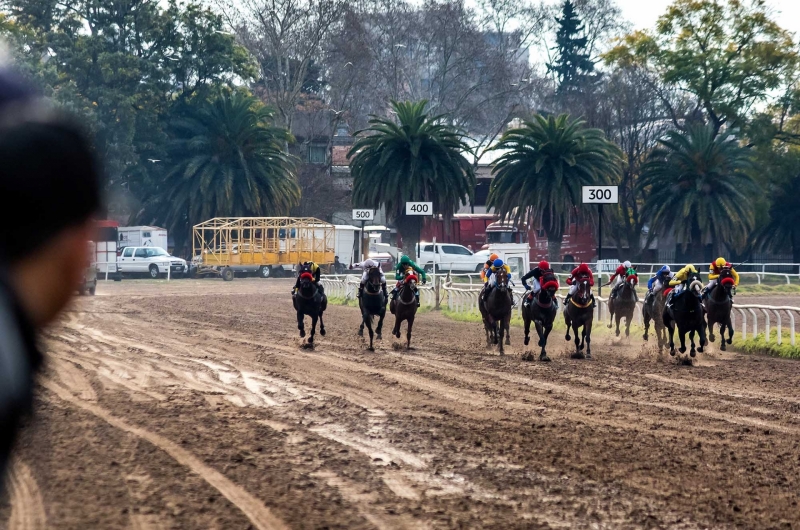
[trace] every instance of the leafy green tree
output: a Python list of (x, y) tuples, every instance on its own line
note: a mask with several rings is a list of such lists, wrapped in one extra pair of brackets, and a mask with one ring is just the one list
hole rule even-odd
[(685, 250), (690, 246), (692, 259), (705, 260), (704, 245), (712, 244), (717, 255), (725, 249), (734, 250), (743, 248), (754, 225), (753, 197), (757, 189), (748, 173), (752, 166), (750, 154), (736, 139), (717, 134), (713, 125), (695, 125), (688, 126), (686, 131), (670, 131), (651, 154), (638, 184), (647, 197), (642, 214), (651, 221), (651, 233), (662, 236), (672, 233)]
[(213, 217), (262, 216), (282, 216), (299, 203), (300, 193), (295, 172), (295, 160), (283, 148), (289, 134), (284, 129), (273, 127), (274, 111), (252, 96), (236, 92), (217, 96), (212, 101), (202, 104), (186, 118), (178, 120), (172, 125), (174, 138), (169, 145), (169, 171), (163, 183), (149, 200), (143, 221), (163, 223), (175, 234), (177, 247), (187, 240), (192, 226)]
[[(639, 65), (658, 75), (663, 81), (692, 95), (695, 100), (695, 108), (685, 116), (701, 114), (717, 134), (724, 125), (730, 129), (744, 127), (748, 113), (757, 105), (769, 99), (772, 92), (788, 84), (795, 78), (798, 56), (791, 34), (771, 19), (764, 0), (743, 1), (739, 0), (675, 0), (659, 19), (655, 32), (636, 32), (629, 35), (605, 56), (607, 62), (623, 65)], [(663, 98), (677, 127), (683, 127), (682, 117), (667, 98)]]
[[(800, 197), (800, 170), (796, 164), (794, 176), (774, 186), (770, 194), (769, 220), (761, 229), (757, 231), (753, 239), (756, 247), (760, 250), (769, 250), (775, 252), (784, 252), (791, 249), (793, 263), (800, 263), (800, 208), (798, 208), (798, 197)], [(800, 156), (794, 156), (795, 163), (800, 165)]]
[(442, 214), (447, 221), (461, 205), (466, 205), (473, 195), (476, 181), (472, 165), (464, 155), (470, 151), (460, 134), (444, 123), (443, 116), (431, 116), (426, 112), (427, 100), (416, 102), (391, 102), (398, 122), (372, 115), (368, 128), (357, 133), (358, 139), (348, 154), (353, 180), (353, 203), (361, 207), (370, 208), (385, 207), (387, 214), (394, 220), (403, 237), (403, 251), (415, 259), (422, 217), (405, 215), (405, 203), (411, 201), (431, 201), (435, 214)]
[(157, 165), (147, 161), (165, 158), (166, 126), (190, 101), (206, 98), (218, 87), (237, 77), (247, 79), (253, 77), (255, 69), (248, 53), (234, 42), (234, 37), (224, 33), (222, 18), (197, 2), (135, 0), (123, 2), (92, 0), (61, 2), (50, 0), (8, 0), (9, 20), (14, 28), (11, 41), (25, 71), (43, 88), (44, 92), (68, 108), (76, 111), (94, 128), (96, 149), (103, 159), (113, 189), (125, 189), (138, 196), (146, 195), (162, 176)]
[(561, 18), (555, 18), (558, 25), (556, 36), (555, 56), (552, 63), (547, 64), (548, 72), (555, 74), (558, 84), (558, 93), (563, 94), (580, 90), (586, 83), (590, 76), (594, 71), (595, 63), (591, 60), (588, 50), (588, 39), (585, 34), (585, 30), (572, 0), (566, 0), (563, 5)]
[(493, 168), (494, 179), (488, 196), (488, 205), (501, 215), (516, 220), (540, 221), (548, 239), (548, 256), (551, 261), (560, 261), (563, 236), (568, 226), (570, 215), (581, 208), (582, 185), (614, 184), (619, 178), (622, 159), (620, 149), (607, 139), (601, 130), (586, 127), (582, 120), (572, 119), (567, 115), (545, 117), (537, 115), (518, 128), (508, 130), (493, 149), (504, 152)]

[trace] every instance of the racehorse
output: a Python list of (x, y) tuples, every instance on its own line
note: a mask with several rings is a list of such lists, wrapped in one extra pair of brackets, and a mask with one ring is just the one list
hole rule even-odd
[[(530, 303), (526, 306), (523, 306), (523, 314), (525, 337), (524, 343), (527, 347), (530, 341), (530, 323), (534, 322), (539, 339), (538, 344), (541, 348), (539, 361), (549, 362), (550, 360), (546, 353), (546, 347), (547, 339), (552, 329), (557, 312), (556, 293), (558, 286), (558, 281), (554, 278), (549, 280), (542, 279), (542, 285), (538, 296), (534, 296)], [(523, 360), (533, 360), (533, 354), (529, 352), (527, 356), (523, 356)]]
[[(591, 348), (590, 348), (594, 309), (592, 294), (588, 279), (583, 278), (578, 281), (578, 287), (574, 295), (570, 298), (570, 302), (566, 306), (564, 312), (564, 316), (567, 329), (565, 337), (567, 341), (571, 340), (570, 333), (570, 327), (573, 331), (576, 351), (571, 357), (576, 359), (591, 358)], [(582, 327), (582, 333), (580, 337), (578, 330)], [(585, 345), (586, 349), (585, 356), (582, 351)]]
[[(665, 308), (663, 315), (663, 321), (669, 332), (670, 355), (675, 356), (674, 332), (677, 326), (681, 345), (679, 350), (681, 354), (686, 353), (685, 338), (688, 332), (691, 344), (690, 357), (696, 357), (694, 338), (696, 332), (699, 336), (699, 345), (697, 349), (701, 354), (706, 343), (706, 325), (704, 317), (704, 310), (700, 300), (700, 293), (702, 289), (702, 284), (699, 273), (691, 273), (686, 282), (687, 286), (679, 296), (675, 297), (674, 290), (671, 296), (671, 301)], [(691, 360), (686, 359), (683, 364), (691, 364)]]
[(381, 286), (381, 270), (377, 267), (373, 267), (368, 270), (368, 278), (363, 290), (362, 296), (359, 300), (359, 306), (362, 313), (362, 322), (359, 329), (358, 335), (363, 337), (365, 324), (369, 332), (370, 341), (369, 350), (374, 351), (373, 340), (374, 336), (372, 324), (374, 316), (378, 316), (379, 320), (375, 332), (377, 336), (377, 340), (382, 340), (382, 327), (386, 312), (386, 300), (383, 294)]
[[(709, 341), (715, 342), (714, 329), (714, 325), (718, 323), (720, 327), (721, 343), (721, 350), (726, 351), (726, 342), (731, 345), (734, 332), (731, 318), (732, 306), (733, 306), (732, 291), (735, 281), (729, 268), (724, 267), (719, 277), (717, 285), (708, 292), (704, 303), (707, 315), (707, 322), (709, 330)], [(725, 330), (727, 326), (728, 332), (728, 340), (725, 339)]]
[(665, 289), (653, 295), (643, 306), (644, 333), (643, 338), (645, 341), (649, 340), (649, 331), (650, 323), (652, 320), (657, 340), (660, 349), (667, 343), (666, 331), (663, 319), (664, 309), (667, 295), (671, 289)]
[(501, 268), (494, 273), (496, 284), (484, 301), (482, 296), (479, 303), (479, 307), (485, 328), (487, 343), (487, 347), (493, 344), (498, 345), (500, 355), (504, 355), (504, 339), (506, 345), (510, 345), (510, 337), (509, 332), (513, 301), (512, 298), (513, 294), (509, 288), (509, 275), (505, 268)]
[(407, 349), (411, 349), (410, 345), (414, 320), (417, 310), (416, 287), (418, 279), (416, 275), (412, 273), (407, 273), (399, 290), (395, 299), (391, 301), (390, 308), (391, 312), (395, 315), (395, 324), (393, 334), (397, 339), (401, 337), (400, 327), (403, 321), (407, 321)]
[(326, 333), (322, 315), (327, 308), (327, 297), (320, 290), (314, 281), (314, 276), (309, 272), (305, 271), (300, 273), (300, 286), (293, 298), (293, 304), (297, 314), (298, 328), (300, 332), (300, 338), (305, 337), (304, 318), (307, 314), (312, 320), (312, 327), (308, 341), (308, 345), (313, 345), (318, 319), (320, 324), (320, 334), (324, 337)]
[(617, 296), (609, 300), (608, 306), (610, 314), (610, 321), (608, 325), (609, 330), (613, 325), (615, 315), (616, 317), (616, 336), (620, 337), (620, 321), (624, 317), (626, 321), (625, 333), (628, 338), (630, 334), (630, 329), (633, 319), (634, 311), (636, 304), (636, 287), (638, 283), (638, 277), (632, 274), (627, 276), (623, 285), (618, 289)]

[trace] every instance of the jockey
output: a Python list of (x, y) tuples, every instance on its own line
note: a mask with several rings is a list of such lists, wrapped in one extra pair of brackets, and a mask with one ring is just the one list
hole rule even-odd
[(313, 282), (317, 287), (320, 293), (324, 295), (324, 288), (320, 281), (321, 271), (319, 266), (314, 261), (308, 261), (303, 263), (300, 267), (295, 285), (292, 290), (292, 296), (294, 296), (299, 288), (302, 274), (307, 272), (313, 275)]
[(626, 260), (625, 262), (618, 266), (613, 275), (609, 279), (608, 283), (603, 285), (606, 286), (614, 284), (609, 298), (616, 298), (618, 290), (624, 283), (629, 273), (628, 271), (632, 269), (631, 262)]
[(489, 258), (484, 265), (481, 274), (481, 278), (485, 284), (488, 280), (488, 272), (494, 264), (495, 260), (499, 259), (499, 257), (496, 253), (492, 253)]
[(368, 280), (369, 269), (376, 268), (380, 271), (381, 280), (381, 284), (384, 295), (388, 301), (387, 287), (385, 274), (381, 268), (379, 263), (372, 259), (369, 258), (362, 262), (354, 264), (350, 267), (363, 269), (363, 272), (357, 296), (361, 298), (365, 284)]
[(565, 300), (565, 307), (577, 290), (580, 280), (585, 279), (589, 279), (589, 285), (593, 287), (594, 283), (593, 273), (587, 264), (582, 263), (572, 270), (570, 277), (567, 278), (567, 283), (570, 287), (568, 294)]
[(655, 275), (648, 280), (648, 293), (645, 302), (646, 302), (653, 296), (662, 290), (664, 286), (668, 284), (670, 280), (674, 278), (674, 274), (668, 265), (664, 265)]
[[(391, 293), (393, 301), (396, 297), (399, 289), (405, 279), (407, 273), (412, 271), (418, 274), (423, 284), (427, 282), (427, 276), (424, 270), (420, 267), (406, 255), (403, 255), (395, 268), (395, 276), (397, 283)], [(415, 294), (417, 301), (417, 306), (420, 306), (419, 290), (415, 290)]]
[[(538, 263), (538, 266), (530, 271), (521, 278), (523, 285), (527, 290), (531, 291), (530, 295), (525, 297), (524, 306), (529, 305), (530, 300), (541, 291), (541, 283), (542, 279), (545, 274), (552, 275), (553, 272), (548, 261), (543, 260)], [(528, 285), (527, 280), (533, 278), (533, 286)]]
[(483, 300), (485, 301), (489, 293), (494, 286), (496, 286), (496, 276), (494, 273), (503, 268), (507, 273), (509, 280), (511, 277), (511, 270), (509, 266), (504, 263), (502, 259), (498, 258), (494, 260), (492, 266), (487, 271), (485, 280), (486, 286), (484, 290)]
[(734, 286), (738, 286), (740, 278), (738, 273), (734, 269), (731, 263), (727, 262), (725, 258), (719, 257), (715, 262), (711, 263), (709, 269), (709, 282), (703, 291), (704, 296), (714, 288), (724, 268), (728, 268), (729, 269), (734, 280)]
[(669, 282), (669, 286), (674, 287), (672, 295), (676, 296), (681, 293), (686, 286), (690, 274), (697, 274), (698, 272), (696, 268), (692, 264), (688, 264), (681, 269), (674, 275), (673, 279)]

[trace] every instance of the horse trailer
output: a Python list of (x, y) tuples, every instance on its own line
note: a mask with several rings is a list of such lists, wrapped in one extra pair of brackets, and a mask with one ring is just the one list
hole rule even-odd
[(271, 217), (267, 218), (243, 217), (239, 218), (215, 218), (194, 226), (193, 235), (193, 256), (190, 274), (203, 276), (210, 275), (222, 276), (225, 281), (232, 281), (236, 273), (255, 273), (264, 278), (284, 275), (286, 270), (306, 261), (312, 261), (329, 270), (334, 262), (336, 247), (334, 225), (312, 218)]

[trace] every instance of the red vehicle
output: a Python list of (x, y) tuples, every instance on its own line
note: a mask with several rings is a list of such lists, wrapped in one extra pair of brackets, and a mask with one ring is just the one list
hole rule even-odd
[[(541, 228), (528, 229), (526, 224), (518, 225), (506, 222), (500, 222), (498, 216), (493, 214), (456, 214), (452, 220), (449, 234), (444, 233), (444, 221), (440, 218), (427, 221), (422, 233), (422, 240), (431, 241), (434, 236), (438, 242), (459, 244), (470, 247), (475, 251), (486, 248), (491, 244), (530, 244), (530, 259), (533, 264), (547, 257), (547, 237)], [(573, 216), (562, 240), (560, 261), (569, 263), (590, 262), (596, 255), (596, 240), (593, 228), (587, 223), (581, 223), (579, 216)]]
[(433, 241), (434, 236), (437, 242), (457, 244), (470, 248), (474, 251), (479, 251), (487, 242), (486, 235), (487, 227), (498, 220), (498, 216), (493, 214), (455, 214), (451, 221), (449, 234), (445, 232), (445, 224), (441, 216), (426, 220), (421, 235), (423, 241)]

